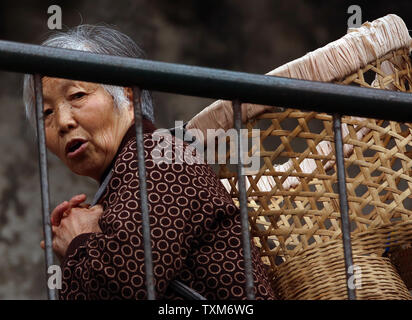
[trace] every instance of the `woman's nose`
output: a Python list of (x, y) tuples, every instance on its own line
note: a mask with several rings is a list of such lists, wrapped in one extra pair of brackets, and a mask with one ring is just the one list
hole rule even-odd
[(57, 120), (58, 130), (60, 135), (63, 135), (67, 133), (72, 129), (74, 129), (77, 125), (77, 123), (75, 119), (72, 111), (72, 107), (68, 104), (63, 104), (59, 106), (57, 113)]

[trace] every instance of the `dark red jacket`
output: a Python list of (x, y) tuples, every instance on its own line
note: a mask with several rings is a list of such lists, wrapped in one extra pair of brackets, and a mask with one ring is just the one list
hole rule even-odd
[[(210, 300), (231, 299), (246, 299), (241, 227), (239, 210), (211, 168), (206, 164), (190, 164), (186, 162), (159, 165), (153, 160), (151, 152), (157, 144), (152, 138), (152, 133), (155, 129), (151, 122), (144, 120), (145, 159), (153, 258), (156, 299), (182, 299), (170, 289), (169, 284), (174, 278), (179, 280)], [(62, 265), (63, 278), (60, 299), (146, 299), (147, 295), (145, 283), (144, 256), (135, 132), (133, 125), (125, 136), (113, 163), (113, 174), (100, 202), (105, 210), (99, 221), (102, 233), (81, 234), (73, 240), (68, 249)], [(252, 245), (256, 299), (273, 299), (274, 296), (256, 247)], [(176, 144), (175, 137), (165, 141), (173, 147), (182, 148), (182, 144)]]

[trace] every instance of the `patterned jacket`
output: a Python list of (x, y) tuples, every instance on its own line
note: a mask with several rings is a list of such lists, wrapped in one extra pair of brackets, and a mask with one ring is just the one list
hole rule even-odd
[[(206, 164), (198, 164), (185, 161), (181, 163), (159, 164), (152, 157), (152, 151), (158, 142), (153, 139), (154, 126), (150, 121), (144, 120), (144, 138), (146, 173), (153, 260), (153, 269), (156, 299), (183, 299), (169, 287), (171, 281), (176, 278), (210, 300), (233, 299), (246, 299), (240, 213), (227, 192), (211, 168)], [(133, 125), (125, 135), (110, 169), (113, 173), (99, 202), (103, 207), (104, 211), (99, 221), (102, 233), (91, 233), (78, 235), (70, 244), (62, 265), (62, 286), (59, 299), (147, 299), (145, 281), (144, 256), (135, 132)], [(252, 243), (253, 271), (256, 299), (275, 299), (257, 249)], [(165, 139), (173, 147), (186, 149), (187, 145), (179, 144), (175, 138)], [(175, 159), (183, 154), (174, 152), (168, 156)]]

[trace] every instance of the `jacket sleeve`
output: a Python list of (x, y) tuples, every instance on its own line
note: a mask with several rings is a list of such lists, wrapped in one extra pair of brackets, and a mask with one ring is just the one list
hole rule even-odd
[[(104, 212), (99, 222), (103, 233), (82, 234), (75, 238), (68, 248), (65, 259), (62, 264), (62, 288), (60, 294), (60, 299), (147, 299), (145, 279), (143, 237), (140, 204), (140, 194), (137, 163), (134, 156), (136, 145), (134, 141), (121, 153), (115, 164), (113, 174), (102, 201)], [(151, 144), (145, 139), (146, 176), (150, 219), (154, 282), (157, 299), (162, 298), (171, 280), (177, 276), (191, 250), (193, 239), (198, 238), (207, 230), (213, 227), (220, 218), (228, 214), (234, 214), (236, 209), (230, 197), (210, 167), (206, 164), (192, 163), (157, 164), (148, 154)]]

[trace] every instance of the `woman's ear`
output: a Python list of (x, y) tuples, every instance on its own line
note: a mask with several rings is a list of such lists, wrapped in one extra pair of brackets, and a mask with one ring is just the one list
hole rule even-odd
[(128, 87), (124, 87), (124, 93), (126, 97), (126, 98), (129, 102), (129, 107), (133, 108), (133, 93), (132, 88)]
[(124, 93), (128, 102), (129, 102), (128, 107), (129, 116), (131, 117), (132, 121), (134, 121), (134, 116), (133, 99), (133, 92), (132, 88), (128, 87), (124, 87)]

